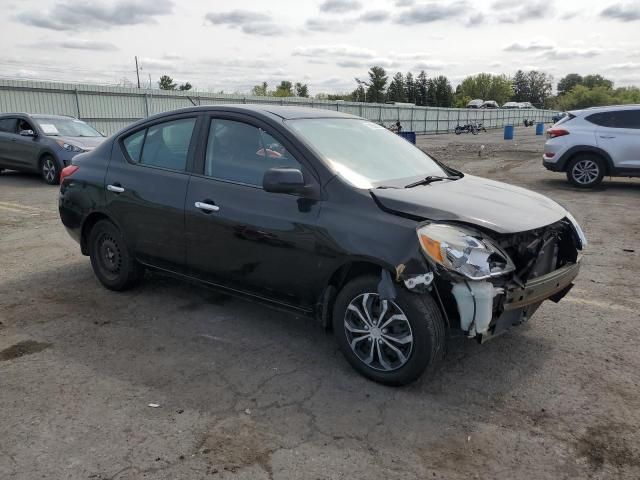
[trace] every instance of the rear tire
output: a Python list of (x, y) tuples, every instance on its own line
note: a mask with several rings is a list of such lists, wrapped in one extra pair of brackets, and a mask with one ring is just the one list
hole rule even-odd
[(92, 267), (97, 278), (106, 288), (116, 291), (121, 291), (131, 288), (142, 278), (144, 271), (141, 265), (136, 262), (128, 247), (124, 238), (119, 229), (109, 220), (101, 220), (92, 227), (88, 238), (89, 254)]
[(54, 158), (50, 155), (44, 155), (40, 161), (40, 172), (43, 179), (47, 184), (51, 185), (55, 185), (59, 184), (60, 170), (61, 170), (58, 164)]
[(456, 127), (455, 129), (455, 133), (456, 135), (460, 135), (462, 133), (463, 129), (460, 127)]
[(353, 280), (343, 287), (336, 299), (333, 312), (333, 330), (342, 353), (355, 370), (371, 380), (387, 385), (398, 386), (410, 383), (418, 379), (428, 368), (431, 372), (443, 357), (445, 348), (445, 326), (441, 313), (432, 297), (428, 294), (416, 294), (398, 288), (396, 299), (392, 300), (381, 300), (377, 292), (380, 279), (374, 276), (363, 276)]
[(604, 162), (599, 156), (590, 154), (580, 154), (575, 157), (569, 162), (566, 173), (568, 181), (573, 185), (579, 188), (592, 188), (600, 184), (604, 176), (605, 172)]

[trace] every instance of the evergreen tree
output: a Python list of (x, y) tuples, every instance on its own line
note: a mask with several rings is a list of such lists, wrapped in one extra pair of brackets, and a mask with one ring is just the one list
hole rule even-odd
[(408, 72), (405, 77), (405, 97), (407, 102), (415, 104), (417, 103), (417, 85), (411, 72)]
[(416, 86), (416, 104), (420, 106), (427, 106), (427, 100), (428, 80), (426, 74), (423, 69), (417, 77)]
[(401, 72), (397, 72), (394, 76), (387, 90), (387, 101), (396, 102), (406, 102), (405, 87), (404, 77)]

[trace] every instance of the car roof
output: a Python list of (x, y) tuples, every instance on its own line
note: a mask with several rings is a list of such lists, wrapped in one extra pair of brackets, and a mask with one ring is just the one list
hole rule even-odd
[(249, 104), (219, 104), (191, 107), (159, 113), (153, 117), (160, 118), (168, 114), (215, 111), (220, 111), (244, 113), (252, 113), (275, 117), (286, 120), (316, 118), (342, 118), (363, 119), (361, 117), (337, 111), (322, 108), (300, 107), (287, 105)]
[(49, 114), (32, 114), (24, 112), (10, 112), (8, 113), (1, 113), (0, 118), (4, 117), (8, 117), (23, 116), (31, 118), (52, 118), (69, 119), (69, 118), (76, 119), (72, 116), (61, 115)]
[(640, 109), (640, 104), (627, 104), (625, 105), (614, 105), (594, 107), (583, 109), (569, 111), (568, 113), (575, 116), (580, 116), (594, 113), (603, 112)]

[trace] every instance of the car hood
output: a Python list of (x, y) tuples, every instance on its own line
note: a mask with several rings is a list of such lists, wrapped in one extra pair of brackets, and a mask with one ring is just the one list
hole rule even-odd
[(370, 192), (384, 209), (395, 213), (406, 214), (434, 221), (458, 221), (486, 228), (499, 233), (515, 233), (535, 229), (557, 222), (567, 215), (566, 210), (555, 202), (544, 196), (522, 188), (503, 183), (469, 175), (465, 175), (462, 179), (451, 181), (446, 180), (405, 189), (374, 189)]
[(77, 146), (83, 149), (88, 151), (92, 150), (102, 143), (107, 137), (85, 137), (63, 136), (56, 136), (55, 139), (64, 141)]

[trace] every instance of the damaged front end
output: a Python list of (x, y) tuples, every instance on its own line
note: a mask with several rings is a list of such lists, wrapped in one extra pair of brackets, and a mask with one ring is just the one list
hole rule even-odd
[[(478, 229), (451, 223), (429, 223), (420, 225), (417, 230), (421, 247), (436, 276), (429, 278), (429, 284), (433, 281), (446, 313), (450, 320), (459, 319), (459, 327), (467, 336), (483, 342), (530, 318), (542, 302), (547, 299), (557, 302), (566, 295), (571, 288), (580, 268), (579, 251), (587, 245), (581, 228), (569, 214), (566, 218), (545, 227), (514, 234), (503, 234), (487, 233)], [(408, 289), (413, 288), (404, 280)]]

